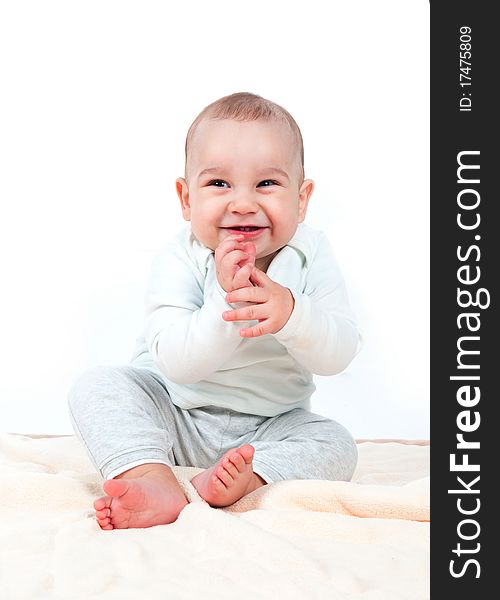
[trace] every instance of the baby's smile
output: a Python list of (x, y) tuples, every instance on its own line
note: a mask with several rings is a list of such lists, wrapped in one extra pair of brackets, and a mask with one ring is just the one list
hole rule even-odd
[(268, 226), (248, 225), (244, 226), (234, 225), (227, 227), (220, 227), (225, 231), (226, 231), (231, 235), (236, 234), (243, 235), (247, 239), (254, 239), (258, 237), (265, 232), (269, 228)]

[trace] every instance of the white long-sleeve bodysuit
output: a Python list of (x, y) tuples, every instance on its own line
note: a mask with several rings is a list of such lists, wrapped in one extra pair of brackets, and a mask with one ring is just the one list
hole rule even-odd
[(169, 243), (165, 244), (153, 262), (145, 299), (145, 316), (144, 335), (138, 338), (131, 364), (150, 368), (161, 374), (174, 404), (185, 409), (211, 405), (263, 416), (274, 416), (298, 407), (310, 410), (310, 397), (315, 389), (312, 374), (333, 375), (345, 369), (359, 350), (361, 338), (349, 305), (344, 282), (325, 233), (300, 223), (294, 237), (276, 255), (267, 269), (267, 277), (291, 290), (296, 304), (289, 320), (279, 332), (254, 338), (243, 338), (238, 334), (241, 328), (256, 325), (257, 321), (227, 322), (222, 319), (222, 312), (247, 304), (243, 303), (228, 304), (225, 299), (226, 293), (217, 280), (213, 251), (196, 240), (188, 223)]

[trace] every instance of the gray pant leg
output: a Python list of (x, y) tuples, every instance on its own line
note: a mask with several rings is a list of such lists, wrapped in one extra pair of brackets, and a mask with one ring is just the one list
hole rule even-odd
[(167, 391), (148, 370), (126, 365), (120, 366), (98, 366), (85, 371), (73, 384), (68, 394), (69, 414), (75, 432), (87, 450), (93, 463), (105, 479), (125, 471), (127, 465), (157, 462), (172, 466), (174, 462), (172, 448), (174, 435), (173, 420), (171, 413), (174, 408)]
[[(350, 433), (340, 424), (330, 419), (302, 409), (295, 409), (275, 417), (271, 417), (259, 422), (263, 417), (253, 417), (253, 420), (258, 419), (253, 425), (254, 431), (235, 440), (228, 441), (227, 448), (246, 443), (252, 444), (255, 449), (253, 464), (253, 470), (269, 484), (280, 480), (301, 479), (336, 480), (349, 481), (354, 473), (357, 461), (357, 447)], [(252, 421), (252, 415), (241, 415), (242, 419), (247, 418), (250, 425)]]

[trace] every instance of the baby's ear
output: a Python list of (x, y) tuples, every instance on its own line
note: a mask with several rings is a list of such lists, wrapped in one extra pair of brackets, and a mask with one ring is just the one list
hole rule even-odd
[(309, 200), (315, 186), (314, 181), (310, 179), (306, 179), (302, 184), (299, 191), (299, 223), (303, 222), (305, 218), (307, 211)]
[(184, 178), (176, 178), (176, 188), (177, 194), (180, 200), (183, 217), (186, 221), (190, 221), (191, 217), (191, 211), (189, 197), (189, 188), (187, 182)]

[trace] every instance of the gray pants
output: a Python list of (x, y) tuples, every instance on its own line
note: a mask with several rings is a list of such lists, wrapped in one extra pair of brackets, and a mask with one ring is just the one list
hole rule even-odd
[(173, 465), (209, 468), (229, 450), (245, 444), (252, 444), (255, 449), (253, 468), (267, 483), (293, 479), (351, 480), (357, 461), (357, 450), (353, 438), (343, 426), (325, 417), (300, 409), (295, 409), (274, 417), (246, 414), (223, 408), (208, 406), (186, 410), (173, 405), (162, 377), (150, 369), (127, 365), (94, 367), (84, 372), (73, 384), (68, 395), (70, 417), (75, 432), (87, 450), (93, 463), (104, 479), (110, 479), (134, 466), (153, 462)]

